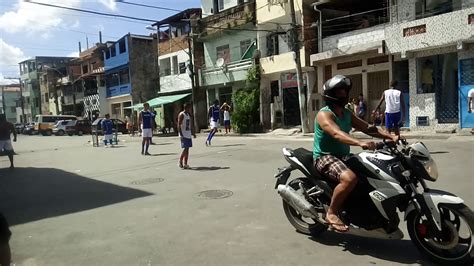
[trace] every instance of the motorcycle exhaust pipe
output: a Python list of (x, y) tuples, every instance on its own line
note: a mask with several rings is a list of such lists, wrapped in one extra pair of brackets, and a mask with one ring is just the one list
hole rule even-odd
[(277, 189), (278, 193), (285, 201), (302, 215), (305, 217), (310, 218), (318, 219), (319, 221), (319, 216), (316, 210), (313, 205), (306, 200), (303, 196), (297, 193), (294, 189), (287, 185), (280, 184)]

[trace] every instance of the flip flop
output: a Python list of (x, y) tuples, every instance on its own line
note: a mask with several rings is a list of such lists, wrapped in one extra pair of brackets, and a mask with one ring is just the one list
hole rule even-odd
[[(344, 233), (349, 231), (349, 227), (343, 223), (333, 223), (326, 220), (326, 224), (327, 224), (329, 228), (328, 229), (332, 231), (335, 231), (340, 233)], [(347, 229), (345, 230), (340, 230), (335, 227), (336, 226), (344, 227)]]

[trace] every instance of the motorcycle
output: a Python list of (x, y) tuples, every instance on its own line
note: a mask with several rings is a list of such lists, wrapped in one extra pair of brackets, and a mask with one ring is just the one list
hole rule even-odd
[[(421, 142), (409, 144), (403, 139), (400, 143), (386, 142), (376, 143), (376, 151), (363, 151), (344, 160), (345, 164), (358, 175), (358, 183), (346, 200), (339, 215), (341, 220), (350, 227), (347, 234), (380, 239), (403, 239), (403, 233), (399, 228), (400, 219), (396, 210), (403, 212), (410, 238), (421, 252), (436, 262), (446, 264), (456, 264), (469, 262), (472, 258), (473, 244), (474, 214), (464, 203), (462, 199), (448, 192), (428, 188), (425, 180), (435, 182), (438, 177), (437, 167), (427, 147)], [(313, 153), (303, 148), (294, 149), (283, 148), (283, 156), (290, 165), (280, 169), (275, 176), (276, 182), (275, 188), (283, 200), (283, 209), (287, 218), (297, 231), (315, 236), (328, 230), (329, 226), (325, 218), (336, 183), (317, 172), (313, 165)], [(298, 170), (305, 175), (287, 182), (293, 170)]]

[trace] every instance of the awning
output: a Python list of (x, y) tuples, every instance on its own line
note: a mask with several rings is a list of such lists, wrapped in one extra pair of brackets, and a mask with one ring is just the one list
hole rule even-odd
[(123, 108), (125, 109), (132, 109), (137, 111), (138, 110), (144, 109), (143, 108), (143, 103), (138, 103), (140, 104), (136, 104), (132, 106), (126, 107)]
[(150, 100), (146, 103), (149, 103), (150, 107), (155, 107), (166, 104), (172, 103), (191, 95), (191, 93), (186, 93), (184, 94), (171, 95), (165, 96), (161, 96)]

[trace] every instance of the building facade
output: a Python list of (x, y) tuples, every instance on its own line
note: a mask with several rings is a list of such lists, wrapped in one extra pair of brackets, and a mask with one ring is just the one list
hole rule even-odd
[(474, 125), (474, 117), (467, 113), (467, 91), (473, 87), (473, 49), (472, 45), (474, 41), (473, 14), (474, 3), (469, 0), (412, 1), (408, 0), (389, 1), (353, 1), (349, 3), (341, 0), (317, 5), (322, 14), (322, 49), (311, 56), (311, 63), (316, 67), (319, 93), (325, 80), (336, 74), (344, 74), (353, 80), (353, 89), (350, 96), (355, 97), (361, 93), (365, 96), (370, 113), (374, 109), (383, 91), (388, 88), (391, 80), (397, 80), (405, 101), (405, 127), (417, 130), (453, 130)]
[(312, 93), (316, 84), (316, 73), (309, 60), (311, 54), (317, 51), (317, 35), (315, 30), (311, 28), (316, 19), (316, 13), (310, 5), (315, 1), (294, 0), (296, 23), (301, 26), (298, 30), (298, 40), (302, 41), (298, 44), (293, 42), (290, 33), (292, 17), (289, 1), (278, 1), (256, 0), (257, 28), (257, 46), (261, 57), (260, 64), (262, 72), (261, 79), (261, 105), (260, 109), (262, 122), (265, 127), (297, 126), (301, 124), (300, 116), (298, 87), (297, 82), (295, 54), (292, 49), (295, 45), (299, 46), (305, 95), (305, 105), (311, 108)]
[(175, 121), (185, 102), (195, 101), (194, 106), (197, 110), (196, 112), (198, 123), (198, 127), (203, 127), (208, 126), (205, 119), (206, 113), (206, 104), (205, 91), (200, 90), (197, 77), (193, 79), (192, 75), (197, 72), (194, 66), (199, 64), (202, 60), (203, 48), (202, 43), (193, 40), (191, 24), (201, 18), (201, 8), (191, 8), (161, 20), (153, 26), (158, 27), (160, 34), (158, 52), (159, 56), (158, 58), (160, 73), (160, 83), (158, 97), (165, 96), (174, 96), (167, 99), (175, 99), (177, 100), (154, 108), (157, 113), (157, 125), (164, 128), (176, 128)]
[(6, 120), (11, 123), (20, 123), (21, 120), (18, 120), (17, 109), (17, 104), (21, 98), (20, 89), (17, 85), (0, 85), (1, 92), (0, 90), (0, 112), (6, 116)]
[(27, 118), (28, 122), (37, 115), (42, 114), (49, 114), (50, 112), (49, 102), (50, 96), (50, 86), (53, 86), (55, 78), (49, 79), (44, 79), (45, 73), (48, 77), (50, 72), (55, 74), (50, 75), (60, 77), (67, 75), (67, 66), (72, 57), (53, 57), (39, 56), (19, 63), (21, 79), (23, 88), (24, 96), (27, 103), (30, 107), (32, 117)]
[[(413, 1), (399, 0), (397, 6), (392, 6), (391, 15), (392, 23), (385, 28), (387, 53), (392, 54), (394, 59), (394, 64), (405, 64), (408, 74), (409, 102), (410, 107), (409, 114), (410, 127), (419, 130), (455, 130), (459, 128), (474, 128), (474, 115), (467, 112), (467, 92), (474, 87), (474, 2), (470, 0), (418, 1), (418, 4)], [(396, 80), (398, 73), (394, 72)]]
[(107, 107), (110, 112), (112, 118), (124, 118), (133, 114), (130, 108), (133, 104), (142, 103), (157, 96), (156, 95), (158, 90), (158, 78), (156, 58), (156, 40), (151, 36), (147, 36), (128, 34), (117, 41), (107, 44), (107, 48), (104, 53), (105, 84), (106, 88)]
[(257, 40), (255, 6), (255, 1), (224, 1), (202, 0), (202, 7), (203, 17), (197, 24), (197, 31), (199, 35), (198, 41), (203, 43), (204, 55), (203, 63), (200, 67), (199, 72), (199, 86), (206, 91), (207, 106), (212, 105), (215, 100), (232, 103), (232, 93), (239, 89), (244, 88), (248, 70), (252, 67), (253, 62), (252, 57), (257, 45)]

